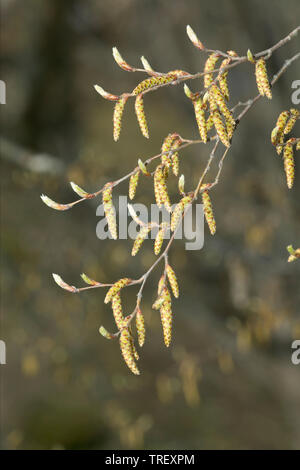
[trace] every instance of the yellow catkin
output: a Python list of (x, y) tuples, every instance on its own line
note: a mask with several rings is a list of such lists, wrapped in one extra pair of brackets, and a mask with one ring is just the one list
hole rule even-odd
[(286, 134), (290, 133), (294, 126), (297, 120), (300, 116), (300, 112), (297, 109), (293, 108), (291, 109), (290, 110), (290, 117), (284, 129), (284, 134)]
[(228, 136), (227, 131), (224, 125), (220, 112), (216, 109), (213, 113), (213, 120), (216, 131), (221, 141), (226, 147), (230, 147), (230, 142)]
[(135, 362), (134, 355), (134, 353), (132, 345), (132, 338), (128, 328), (126, 328), (121, 331), (120, 338), (120, 346), (121, 352), (125, 362), (130, 370), (136, 375), (139, 375), (140, 373)]
[(213, 74), (211, 73), (206, 73), (215, 69), (215, 66), (219, 58), (220, 57), (216, 54), (214, 53), (210, 55), (206, 61), (204, 69), (205, 74), (204, 77), (204, 87), (207, 88), (210, 86), (213, 81)]
[(288, 119), (290, 115), (290, 112), (286, 110), (281, 112), (277, 120), (275, 128), (276, 127), (281, 132), (283, 131), (286, 125)]
[(131, 281), (131, 279), (127, 278), (123, 278), (119, 280), (116, 283), (111, 286), (107, 293), (105, 298), (104, 303), (109, 303), (116, 294), (123, 288), (128, 285)]
[(158, 207), (162, 207), (161, 206), (163, 203), (165, 207), (170, 213), (171, 209), (171, 205), (167, 189), (166, 180), (166, 176), (163, 170), (165, 170), (164, 169), (163, 165), (158, 165), (155, 171), (154, 178), (154, 189), (156, 200)]
[(144, 345), (145, 339), (145, 324), (144, 317), (140, 309), (138, 308), (136, 315), (136, 327), (138, 335), (138, 342), (140, 347), (142, 347)]
[(161, 149), (161, 153), (163, 153), (163, 156), (162, 154), (161, 159), (162, 163), (168, 167), (171, 165), (171, 160), (169, 156), (169, 153), (171, 149), (172, 144), (177, 135), (178, 134), (173, 133), (173, 134), (170, 133), (164, 140)]
[(172, 290), (174, 297), (177, 298), (179, 297), (179, 288), (177, 278), (175, 273), (172, 267), (168, 264), (166, 268), (166, 273)]
[(130, 200), (134, 199), (136, 192), (137, 187), (139, 179), (140, 171), (136, 171), (135, 173), (131, 175), (129, 185), (129, 196)]
[(257, 85), (259, 93), (263, 96), (265, 95), (268, 99), (272, 99), (272, 94), (268, 77), (265, 59), (262, 58), (256, 61), (255, 72)]
[(137, 254), (141, 247), (148, 234), (152, 227), (151, 223), (141, 227), (141, 228), (133, 244), (131, 255), (134, 256)]
[(114, 141), (118, 141), (120, 134), (122, 122), (122, 118), (124, 110), (125, 105), (128, 98), (129, 97), (123, 96), (121, 96), (119, 100), (116, 103), (114, 108), (113, 119), (113, 133)]
[(143, 96), (144, 95), (140, 94), (136, 96), (135, 105), (135, 110), (140, 128), (142, 133), (144, 137), (149, 138), (149, 135), (147, 122), (144, 110)]
[(212, 128), (214, 124), (213, 120), (213, 116), (211, 113), (208, 118), (206, 123), (207, 131), (207, 132)]
[(233, 118), (231, 119), (227, 119), (225, 120), (226, 124), (226, 129), (229, 141), (230, 141), (230, 144), (236, 127), (236, 123), (234, 119)]
[[(220, 89), (224, 97), (228, 102), (229, 99), (229, 90), (227, 80), (228, 71), (225, 71), (219, 75), (219, 81)], [(228, 58), (223, 60), (220, 67), (221, 69), (224, 68), (230, 64), (231, 60), (231, 59)]]
[(121, 298), (120, 292), (116, 292), (118, 293), (112, 297), (112, 308), (115, 321), (116, 325), (119, 330), (123, 327), (124, 319), (122, 307)]
[(296, 145), (296, 150), (299, 151), (300, 149), (300, 140), (299, 140)]
[(194, 109), (196, 120), (198, 127), (200, 136), (204, 143), (208, 142), (207, 141), (207, 130), (205, 114), (205, 110), (203, 109), (203, 105), (201, 97), (197, 99), (193, 100)]
[(294, 179), (294, 168), (295, 166), (294, 161), (293, 148), (292, 139), (291, 139), (289, 140), (288, 140), (284, 147), (283, 154), (284, 166), (286, 177), (287, 185), (290, 190), (293, 187)]
[(112, 185), (111, 183), (107, 183), (104, 188), (103, 194), (102, 196), (104, 212), (107, 220), (109, 230), (113, 239), (117, 239), (118, 238), (117, 233), (117, 226), (115, 209), (112, 200)]
[(276, 150), (278, 155), (280, 155), (282, 153), (284, 140), (284, 134), (282, 133), (279, 135), (278, 142), (276, 145)]
[(161, 225), (161, 227), (156, 236), (154, 244), (154, 251), (155, 255), (158, 255), (160, 253), (164, 238), (165, 233), (167, 229), (168, 224), (165, 222), (164, 221)]
[(208, 191), (204, 191), (202, 194), (202, 200), (204, 208), (204, 212), (206, 220), (210, 230), (211, 234), (214, 235), (216, 231), (216, 223), (214, 217), (211, 200)]
[(233, 121), (233, 117), (231, 112), (228, 108), (226, 104), (225, 99), (222, 93), (216, 85), (212, 85), (209, 92), (212, 97), (213, 101), (214, 99), (221, 112), (227, 120), (229, 120)]
[(171, 217), (171, 230), (174, 231), (176, 230), (177, 226), (181, 220), (183, 213), (187, 206), (191, 203), (193, 199), (191, 195), (186, 195), (188, 196), (183, 197), (175, 207)]
[(175, 78), (173, 74), (170, 74), (170, 75), (154, 77), (155, 76), (146, 79), (139, 83), (132, 93), (134, 95), (138, 95), (148, 89), (158, 86), (166, 84), (174, 80), (174, 78)]
[[(172, 171), (175, 176), (178, 176), (179, 172), (179, 154), (178, 152), (174, 152), (171, 157), (172, 169)], [(177, 138), (172, 145), (172, 150), (174, 150), (180, 147), (181, 142), (181, 138)]]
[(163, 326), (163, 333), (165, 345), (168, 347), (170, 346), (172, 335), (172, 315), (171, 298), (169, 290), (165, 287), (163, 290), (162, 294), (163, 298), (163, 303), (160, 309), (162, 328)]
[(283, 131), (281, 130), (277, 127), (274, 127), (271, 133), (271, 143), (275, 146), (277, 146), (280, 142), (282, 139)]

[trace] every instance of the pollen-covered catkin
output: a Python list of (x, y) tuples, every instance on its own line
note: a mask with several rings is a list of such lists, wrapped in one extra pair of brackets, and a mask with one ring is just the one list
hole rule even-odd
[(104, 188), (103, 194), (102, 196), (104, 212), (107, 220), (109, 230), (113, 239), (117, 239), (118, 238), (117, 233), (117, 226), (115, 210), (112, 200), (112, 183), (107, 183)]
[(297, 120), (300, 116), (300, 112), (297, 109), (293, 108), (291, 109), (290, 110), (290, 117), (284, 129), (284, 134), (287, 134), (291, 132)]
[(230, 142), (228, 136), (227, 131), (224, 125), (220, 112), (216, 109), (213, 113), (213, 120), (216, 131), (221, 141), (226, 147), (230, 147)]
[(138, 95), (148, 89), (158, 86), (166, 84), (174, 80), (174, 75), (166, 75), (164, 76), (159, 76), (155, 77), (153, 76), (144, 80), (140, 83), (135, 88), (132, 92), (133, 95)]
[(171, 231), (175, 231), (177, 227), (177, 226), (181, 220), (184, 211), (188, 205), (192, 202), (193, 198), (191, 195), (188, 195), (183, 197), (175, 207), (171, 217)]
[(289, 139), (285, 145), (284, 147), (283, 154), (284, 166), (286, 177), (287, 185), (290, 190), (293, 187), (294, 179), (294, 169), (295, 165), (294, 163), (293, 146), (292, 139)]
[(163, 290), (162, 294), (163, 298), (163, 303), (160, 309), (162, 328), (163, 326), (163, 331), (164, 341), (166, 346), (169, 347), (172, 337), (172, 313), (171, 298), (169, 290), (165, 287)]
[(144, 110), (143, 96), (144, 95), (140, 94), (136, 96), (135, 105), (135, 110), (140, 128), (142, 133), (144, 137), (149, 138), (149, 135), (147, 122)]
[(164, 221), (161, 225), (161, 227), (156, 236), (154, 244), (154, 251), (155, 255), (158, 255), (160, 253), (164, 238), (164, 236), (166, 232), (168, 224), (165, 222)]
[(113, 136), (115, 141), (118, 141), (120, 134), (122, 122), (122, 118), (124, 110), (125, 105), (128, 98), (127, 96), (121, 96), (117, 102), (116, 103), (114, 108), (113, 119)]
[(172, 144), (174, 140), (174, 139), (179, 135), (175, 133), (171, 134), (171, 132), (164, 140), (161, 149), (161, 153), (163, 154), (161, 157), (161, 159), (162, 163), (168, 167), (171, 165), (171, 160), (169, 156), (168, 152), (170, 152)]
[(127, 327), (121, 331), (120, 338), (120, 346), (121, 352), (125, 362), (129, 368), (135, 375), (139, 375), (140, 373), (135, 362), (134, 355), (134, 353), (132, 345), (132, 340), (131, 335)]
[(260, 58), (262, 59), (257, 60), (255, 67), (255, 72), (257, 85), (259, 93), (263, 96), (265, 95), (268, 99), (272, 99), (272, 94), (268, 77), (266, 65), (266, 62), (264, 58)]
[[(178, 176), (179, 172), (179, 154), (178, 152), (174, 152), (171, 157), (172, 169), (172, 171), (175, 176)], [(181, 142), (181, 138), (177, 138), (172, 145), (172, 150), (174, 150), (180, 147)]]
[(136, 327), (138, 335), (138, 342), (140, 347), (142, 347), (144, 345), (145, 339), (145, 324), (144, 317), (139, 307), (136, 314)]
[(151, 223), (141, 227), (141, 228), (134, 242), (132, 250), (131, 255), (134, 256), (137, 254), (141, 247), (148, 234), (152, 227)]
[(175, 273), (172, 267), (168, 264), (166, 268), (166, 273), (172, 290), (174, 297), (177, 298), (179, 297), (179, 288), (177, 278)]
[(164, 204), (166, 209), (170, 212), (171, 210), (171, 205), (167, 189), (166, 180), (166, 176), (163, 170), (164, 170), (164, 166), (162, 165), (158, 165), (155, 171), (154, 176), (154, 189), (156, 201), (156, 202), (159, 208), (163, 204)]
[(229, 120), (233, 120), (232, 114), (229, 109), (228, 109), (226, 104), (225, 99), (222, 93), (216, 85), (212, 85), (209, 92), (212, 97), (213, 101), (214, 99), (224, 117)]
[(112, 308), (115, 321), (116, 325), (119, 330), (123, 327), (124, 319), (122, 307), (120, 291), (112, 297)]
[(204, 87), (207, 88), (210, 86), (213, 81), (213, 74), (211, 73), (207, 73), (215, 69), (215, 66), (219, 58), (219, 56), (215, 53), (214, 53), (210, 55), (206, 61), (204, 69), (204, 74), (205, 72), (204, 79)]
[(208, 191), (204, 191), (202, 194), (202, 199), (204, 208), (204, 212), (206, 220), (210, 230), (211, 234), (214, 235), (216, 231), (216, 223), (214, 217), (210, 196)]
[[(224, 97), (228, 102), (229, 98), (229, 91), (227, 79), (228, 72), (227, 70), (224, 72), (219, 74), (219, 81), (220, 89)], [(228, 58), (223, 60), (220, 67), (221, 69), (224, 68), (230, 64), (231, 61), (232, 60)]]
[(193, 100), (194, 109), (196, 120), (198, 127), (200, 136), (204, 143), (208, 142), (207, 141), (207, 131), (205, 114), (205, 110), (203, 109), (203, 105), (201, 97), (197, 99)]
[(284, 129), (286, 125), (288, 119), (290, 115), (290, 112), (286, 110), (284, 111), (282, 111), (279, 116), (276, 123), (276, 128), (278, 128), (279, 132), (282, 132)]
[(123, 278), (119, 280), (116, 283), (111, 286), (107, 293), (105, 298), (104, 303), (109, 303), (116, 294), (123, 288), (128, 285), (131, 281), (131, 279), (129, 278)]
[(134, 199), (136, 192), (137, 187), (139, 179), (140, 172), (139, 170), (137, 171), (131, 175), (129, 185), (129, 196), (130, 200)]

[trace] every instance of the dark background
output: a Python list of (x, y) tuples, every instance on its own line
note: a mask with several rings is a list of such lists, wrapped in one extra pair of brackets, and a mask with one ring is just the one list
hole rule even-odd
[[(74, 0), (1, 0), (1, 78), (7, 83), (7, 105), (1, 106), (2, 270), (2, 304), (1, 337), (7, 344), (7, 366), (1, 366), (1, 447), (12, 449), (179, 449), (300, 448), (300, 367), (291, 364), (291, 341), (300, 337), (300, 262), (287, 264), (286, 244), (299, 245), (300, 196), (299, 169), (293, 191), (287, 189), (281, 161), (269, 142), (270, 132), (280, 111), (291, 107), (291, 82), (300, 78), (299, 63), (295, 62), (274, 88), (272, 102), (262, 98), (240, 124), (220, 181), (212, 194), (218, 233), (212, 238), (207, 231), (203, 250), (185, 251), (183, 242), (178, 241), (171, 250), (170, 261), (178, 274), (181, 290), (180, 300), (174, 302), (174, 337), (171, 349), (164, 348), (158, 314), (151, 309), (160, 269), (155, 270), (145, 290), (143, 306), (148, 334), (140, 362), (141, 377), (132, 376), (122, 361), (117, 343), (100, 337), (98, 330), (100, 324), (114, 330), (110, 307), (103, 304), (104, 292), (100, 289), (74, 296), (54, 285), (50, 272), (59, 273), (69, 284), (81, 285), (79, 274), (83, 272), (105, 283), (127, 276), (138, 278), (155, 259), (149, 241), (134, 260), (130, 257), (131, 241), (100, 241), (95, 237), (97, 200), (76, 207), (61, 214), (46, 207), (38, 197), (43, 192), (60, 203), (75, 200), (67, 181), (73, 181), (91, 191), (127, 173), (138, 161), (158, 153), (164, 136), (176, 130), (186, 138), (198, 138), (192, 108), (179, 85), (148, 94), (145, 101), (151, 139), (144, 139), (137, 126), (132, 100), (126, 108), (120, 142), (112, 141), (112, 104), (102, 99), (93, 89), (95, 82), (115, 94), (131, 90), (145, 76), (124, 72), (116, 66), (110, 51), (116, 45), (129, 63), (139, 66), (139, 57), (144, 54), (157, 71), (180, 69), (196, 72), (202, 69), (205, 57), (193, 47), (184, 32), (189, 23), (208, 47), (245, 53), (249, 47), (254, 53), (271, 46), (299, 24), (299, 0), (278, 1), (116, 0), (112, 1)], [(230, 73), (231, 104), (257, 94), (252, 65), (246, 64)], [(182, 152), (181, 172), (185, 173), (188, 188), (193, 188), (209, 154), (207, 147), (194, 146)], [(299, 36), (276, 53), (268, 63), (270, 76), (299, 49)], [(153, 202), (152, 185), (144, 179), (138, 188), (137, 201)], [(133, 306), (135, 290), (128, 289), (128, 313)], [(115, 191), (116, 196), (127, 192), (127, 181)], [(201, 84), (192, 81), (194, 91)]]

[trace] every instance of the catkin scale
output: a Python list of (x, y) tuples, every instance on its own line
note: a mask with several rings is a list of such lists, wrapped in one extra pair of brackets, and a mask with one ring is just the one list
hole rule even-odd
[(140, 128), (142, 133), (144, 137), (149, 138), (149, 134), (147, 122), (144, 110), (143, 96), (144, 95), (140, 94), (136, 96), (135, 103), (135, 110)]
[(118, 238), (117, 233), (117, 227), (115, 209), (112, 200), (112, 185), (111, 183), (107, 183), (104, 188), (102, 196), (104, 212), (107, 220), (109, 230), (113, 239), (117, 239)]
[(121, 352), (125, 362), (130, 370), (136, 375), (139, 375), (140, 373), (135, 362), (131, 335), (128, 328), (124, 328), (121, 332), (120, 337), (120, 346)]

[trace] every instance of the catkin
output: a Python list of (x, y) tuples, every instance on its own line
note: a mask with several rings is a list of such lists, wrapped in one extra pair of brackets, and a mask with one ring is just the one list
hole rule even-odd
[(163, 290), (162, 294), (163, 298), (163, 303), (160, 309), (162, 328), (163, 326), (163, 333), (165, 345), (168, 347), (170, 346), (172, 335), (172, 315), (171, 298), (169, 290), (165, 287)]
[(171, 266), (168, 264), (166, 268), (166, 273), (172, 290), (174, 297), (177, 298), (179, 297), (179, 288), (177, 278), (175, 273)]
[(300, 112), (297, 109), (293, 108), (291, 109), (290, 110), (290, 117), (284, 129), (284, 134), (286, 134), (290, 133), (294, 126), (297, 120), (300, 116)]
[(119, 280), (116, 283), (111, 286), (107, 293), (105, 298), (104, 303), (109, 303), (116, 294), (123, 288), (128, 285), (131, 281), (131, 279), (127, 278), (123, 278)]
[[(228, 71), (227, 70), (219, 75), (219, 83), (221, 91), (224, 97), (228, 102), (229, 98), (229, 90), (227, 80)], [(220, 67), (221, 69), (224, 68), (230, 64), (231, 60), (231, 59), (228, 58), (223, 60)]]
[(145, 339), (145, 324), (144, 317), (140, 309), (138, 308), (136, 315), (136, 327), (138, 335), (138, 342), (140, 347), (142, 347), (144, 345)]
[(174, 231), (181, 220), (184, 211), (187, 206), (192, 202), (193, 198), (191, 195), (188, 195), (183, 197), (175, 207), (171, 217), (171, 231)]
[(151, 223), (141, 227), (141, 228), (133, 244), (131, 255), (134, 256), (137, 254), (141, 247), (148, 234), (152, 227)]
[(124, 319), (122, 307), (120, 291), (112, 297), (112, 308), (115, 321), (116, 325), (119, 330), (123, 327)]
[(263, 96), (265, 95), (268, 99), (272, 99), (272, 94), (269, 81), (266, 67), (266, 63), (265, 59), (262, 58), (256, 61), (255, 72), (257, 85), (259, 93)]
[(204, 191), (202, 194), (202, 200), (204, 208), (204, 214), (211, 233), (213, 235), (215, 234), (216, 230), (216, 223), (214, 217), (211, 200), (208, 191)]
[(137, 171), (131, 175), (129, 185), (129, 196), (130, 200), (134, 199), (136, 192), (137, 187), (139, 179), (140, 171)]
[(205, 72), (204, 79), (204, 87), (207, 88), (210, 86), (213, 81), (213, 74), (211, 73), (206, 73), (215, 69), (215, 65), (217, 62), (219, 58), (219, 56), (215, 53), (214, 53), (210, 55), (206, 61), (204, 69), (204, 74)]
[(226, 104), (225, 99), (222, 93), (216, 85), (212, 85), (209, 92), (212, 97), (213, 101), (214, 99), (219, 108), (221, 112), (227, 120), (233, 120), (232, 114), (229, 109), (228, 109)]
[(213, 113), (213, 120), (216, 131), (221, 141), (226, 147), (230, 147), (230, 142), (228, 136), (227, 131), (224, 125), (220, 112), (216, 109)]
[[(172, 171), (175, 176), (178, 176), (179, 172), (179, 154), (178, 152), (174, 152), (171, 157), (172, 169)], [(181, 138), (177, 138), (172, 145), (172, 150), (174, 150), (180, 147), (181, 142)]]
[(160, 253), (164, 238), (165, 233), (168, 225), (165, 221), (161, 225), (161, 227), (156, 236), (154, 244), (154, 251), (155, 255), (158, 255)]
[(200, 136), (204, 143), (208, 142), (207, 141), (207, 130), (205, 114), (205, 110), (203, 109), (203, 105), (201, 97), (197, 99), (193, 100), (194, 109), (196, 120), (198, 127)]
[(296, 150), (299, 151), (300, 149), (300, 140), (299, 140), (296, 145)]
[(122, 118), (124, 110), (125, 105), (128, 98), (127, 96), (121, 96), (119, 100), (116, 103), (114, 108), (113, 119), (113, 133), (114, 141), (118, 141), (120, 134), (122, 122)]
[(293, 186), (294, 180), (294, 168), (295, 166), (294, 161), (293, 148), (292, 139), (289, 139), (284, 147), (283, 154), (284, 166), (286, 177), (287, 185), (290, 190)]
[(115, 209), (112, 200), (112, 185), (111, 183), (107, 183), (104, 188), (103, 195), (102, 194), (104, 212), (107, 220), (109, 230), (113, 239), (117, 239), (118, 238), (117, 233), (117, 226)]
[(156, 202), (159, 208), (160, 206), (164, 204), (166, 209), (170, 212), (171, 210), (171, 205), (167, 189), (166, 180), (166, 176), (163, 170), (165, 170), (164, 169), (163, 165), (158, 165), (155, 171), (154, 176), (154, 190), (155, 194)]
[(132, 92), (133, 95), (138, 95), (148, 89), (158, 86), (166, 84), (174, 80), (174, 75), (170, 75), (154, 77), (151, 77), (144, 80), (140, 83), (137, 86)]
[(161, 153), (163, 153), (163, 156), (162, 154), (161, 159), (162, 163), (168, 167), (171, 165), (171, 160), (169, 156), (168, 152), (170, 152), (172, 144), (177, 134), (173, 133), (173, 134), (170, 133), (164, 140), (161, 149)]
[(143, 96), (144, 95), (140, 94), (136, 96), (135, 105), (135, 110), (140, 128), (142, 133), (144, 137), (149, 138), (149, 135), (147, 122), (144, 110)]
[(132, 345), (132, 340), (131, 335), (127, 327), (121, 331), (120, 338), (120, 346), (121, 352), (125, 362), (129, 368), (135, 375), (139, 375), (140, 373), (135, 362), (134, 355), (134, 353)]

